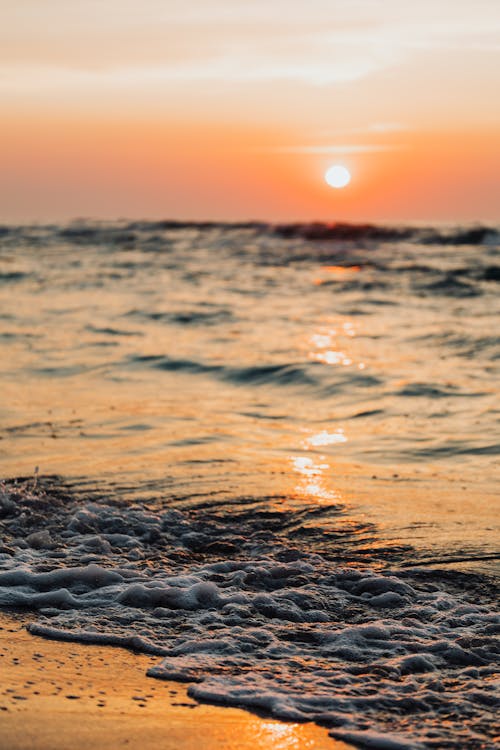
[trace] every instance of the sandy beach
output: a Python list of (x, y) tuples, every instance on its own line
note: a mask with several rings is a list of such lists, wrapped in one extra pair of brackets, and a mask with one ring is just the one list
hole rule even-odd
[(326, 730), (313, 724), (285, 723), (256, 716), (243, 710), (198, 704), (188, 697), (186, 685), (147, 678), (144, 672), (155, 660), (143, 655), (132, 654), (125, 649), (64, 643), (38, 638), (29, 634), (25, 627), (30, 617), (0, 615), (0, 658), (2, 681), (0, 692), (0, 747), (14, 750), (81, 750), (92, 747), (104, 750), (125, 747), (129, 750), (140, 749), (187, 750), (198, 748), (205, 750), (258, 750), (271, 747), (277, 750), (347, 750), (348, 746), (329, 737)]

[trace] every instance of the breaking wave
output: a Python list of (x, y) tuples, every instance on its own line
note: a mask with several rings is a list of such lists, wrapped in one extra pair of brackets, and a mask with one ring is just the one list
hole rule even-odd
[[(422, 565), (408, 571), (397, 564), (405, 551), (365, 545), (365, 563), (354, 564), (357, 535), (369, 533), (375, 541), (374, 528), (342, 530), (342, 509), (338, 511), (338, 528), (325, 540), (320, 516), (306, 538), (299, 533), (307, 524), (307, 508), (271, 510), (270, 500), (246, 499), (229, 509), (218, 503), (193, 503), (178, 507), (161, 503), (127, 506), (75, 495), (57, 482), (45, 480), (37, 489), (18, 483), (3, 484), (0, 501), (4, 543), (0, 551), (0, 606), (39, 612), (29, 628), (33, 634), (64, 640), (115, 645), (158, 656), (160, 661), (147, 672), (152, 677), (190, 682), (189, 695), (198, 700), (255, 709), (284, 720), (313, 720), (329, 728), (333, 736), (364, 746), (387, 748), (492, 748), (491, 733), (498, 702), (494, 689), (499, 653), (497, 637), (500, 621), (495, 605), (496, 584), (484, 577), (453, 572), (443, 573)], [(341, 557), (350, 551), (349, 566)]]

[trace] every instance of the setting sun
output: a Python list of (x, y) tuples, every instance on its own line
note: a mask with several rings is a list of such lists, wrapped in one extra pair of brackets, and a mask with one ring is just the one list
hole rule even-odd
[(348, 169), (341, 165), (334, 165), (329, 167), (325, 173), (324, 178), (327, 184), (331, 187), (338, 189), (346, 187), (351, 182), (351, 175)]

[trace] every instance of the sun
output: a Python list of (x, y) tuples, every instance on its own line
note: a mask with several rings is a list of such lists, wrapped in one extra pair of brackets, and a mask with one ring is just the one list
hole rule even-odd
[(332, 187), (338, 189), (346, 187), (351, 182), (351, 175), (348, 169), (341, 165), (333, 165), (328, 168), (325, 173), (324, 178), (327, 184)]

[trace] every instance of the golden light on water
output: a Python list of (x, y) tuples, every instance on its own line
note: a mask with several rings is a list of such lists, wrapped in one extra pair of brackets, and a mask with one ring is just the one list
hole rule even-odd
[(326, 266), (321, 266), (320, 271), (320, 275), (314, 279), (314, 284), (318, 286), (325, 284), (330, 284), (335, 281), (348, 281), (358, 273), (361, 271), (361, 267), (357, 265), (351, 266), (344, 266), (328, 265)]
[(322, 271), (328, 272), (341, 279), (347, 277), (351, 276), (361, 270), (361, 267), (358, 265), (346, 266), (330, 265), (326, 265), (321, 267)]
[[(350, 345), (348, 341), (356, 336), (356, 332), (353, 323), (350, 321), (339, 322), (335, 327), (325, 327), (314, 333), (310, 337), (308, 342), (309, 346), (308, 354), (309, 358), (327, 365), (334, 365), (347, 366), (356, 365), (358, 369), (364, 369), (366, 365), (362, 362), (357, 362), (353, 355), (349, 351)], [(342, 345), (342, 349), (338, 348)]]
[(324, 446), (348, 442), (342, 427), (333, 432), (329, 432), (325, 430), (310, 436), (304, 440), (304, 448)]
[(295, 492), (300, 495), (308, 498), (318, 504), (323, 504), (327, 505), (339, 501), (340, 495), (330, 485), (328, 474), (330, 470), (330, 466), (326, 461), (324, 456), (319, 456), (318, 459), (306, 456), (290, 456), (290, 460), (293, 471), (298, 474), (298, 480), (295, 488)]
[(348, 366), (352, 364), (352, 361), (344, 352), (340, 351), (329, 350), (322, 352), (314, 353), (312, 358), (318, 361), (322, 362), (326, 364), (333, 365), (342, 364), (340, 365)]
[[(252, 746), (257, 749), (263, 747), (271, 747), (275, 750), (320, 750), (325, 747), (330, 747), (334, 750), (349, 750), (347, 745), (340, 741), (336, 741), (329, 737), (325, 736), (320, 728), (310, 724), (282, 723), (273, 720), (269, 721), (264, 721), (260, 719), (253, 719), (255, 726), (254, 737), (245, 737), (248, 747)], [(247, 744), (243, 743), (241, 747), (246, 748)]]

